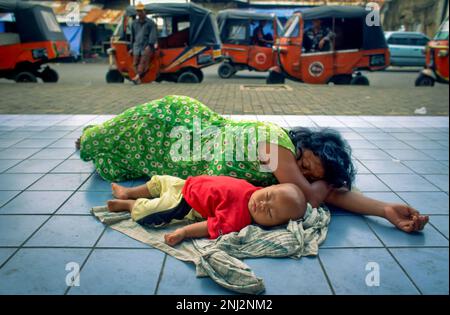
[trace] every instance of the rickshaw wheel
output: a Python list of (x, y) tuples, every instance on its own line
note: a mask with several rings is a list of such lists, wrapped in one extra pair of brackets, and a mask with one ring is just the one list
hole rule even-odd
[(37, 78), (33, 73), (29, 72), (20, 72), (15, 76), (14, 80), (19, 83), (25, 83), (29, 82), (31, 83), (35, 83), (37, 82)]
[(236, 72), (236, 71), (235, 67), (228, 62), (225, 62), (221, 64), (218, 70), (218, 75), (223, 79), (228, 79), (232, 77)]
[(110, 69), (107, 73), (106, 75), (106, 79), (107, 83), (122, 83), (124, 82), (124, 78), (120, 72), (118, 70), (114, 69)]
[(202, 83), (204, 79), (204, 75), (202, 71), (199, 69), (194, 69), (193, 71), (196, 75), (198, 77), (199, 81), (198, 83)]
[(55, 70), (48, 67), (47, 67), (39, 74), (42, 80), (47, 83), (55, 83), (59, 80), (59, 76), (57, 72)]
[(422, 74), (416, 79), (415, 86), (420, 87), (432, 87), (435, 85), (435, 81), (432, 77)]
[(188, 70), (179, 75), (178, 79), (177, 80), (178, 83), (186, 83), (193, 84), (200, 83), (200, 80), (198, 76), (193, 72), (189, 70)]
[(369, 86), (370, 84), (369, 79), (366, 77), (362, 75), (357, 75), (352, 79), (350, 84), (353, 85), (365, 86)]
[(352, 75), (346, 75), (342, 74), (344, 75), (337, 75), (333, 77), (329, 80), (329, 83), (333, 83), (336, 85), (347, 85), (351, 84), (352, 80)]

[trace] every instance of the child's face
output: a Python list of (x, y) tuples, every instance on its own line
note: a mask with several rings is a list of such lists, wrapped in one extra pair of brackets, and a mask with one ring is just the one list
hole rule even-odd
[(298, 220), (303, 216), (306, 209), (306, 203), (303, 193), (295, 185), (287, 184), (278, 185), (272, 186), (259, 190), (252, 194), (248, 206), (250, 214), (256, 223), (265, 226), (275, 226), (285, 224), (291, 220)]

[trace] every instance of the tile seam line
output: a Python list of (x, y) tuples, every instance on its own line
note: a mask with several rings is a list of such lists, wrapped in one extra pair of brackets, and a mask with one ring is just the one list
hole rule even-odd
[[(47, 222), (51, 220), (56, 212), (73, 196), (77, 190), (74, 190), (70, 196), (52, 213), (54, 214), (49, 215), (47, 219), (33, 231), (33, 233), (21, 243), (10, 257), (1, 264), (0, 265), (0, 269), (2, 269), (23, 247)], [(30, 185), (24, 190), (15, 197), (6, 203), (10, 202), (18, 196), (22, 194), (25, 190), (33, 185), (47, 174), (44, 174), (44, 175)], [(91, 177), (89, 177), (80, 185), (82, 185)]]
[(414, 282), (412, 278), (407, 272), (404, 268), (396, 258), (386, 245), (381, 238), (371, 226), (365, 217), (364, 220), (367, 225), (372, 232), (378, 239), (383, 245), (385, 250), (388, 252), (391, 257), (399, 267), (413, 285), (420, 295), (423, 295), (423, 292), (419, 289), (418, 285)]
[(164, 272), (168, 255), (167, 253), (164, 253), (164, 256), (163, 261), (161, 265), (161, 269), (158, 276), (157, 283), (155, 287), (155, 289), (153, 295), (157, 295), (158, 293), (159, 288), (163, 277), (164, 276)]
[[(96, 246), (104, 234), (107, 228), (106, 226), (103, 226), (103, 230), (98, 237), (96, 241), (90, 249), (88, 254), (81, 265), (77, 276), (81, 276), (81, 272), (82, 272), (89, 259), (96, 248)], [(71, 290), (72, 286), (67, 286), (63, 295), (68, 295), (69, 291)]]
[(333, 286), (323, 263), (320, 257), (320, 251), (317, 255), (317, 258), (322, 271), (325, 277), (325, 278), (330, 290), (331, 290), (332, 295), (337, 295)]

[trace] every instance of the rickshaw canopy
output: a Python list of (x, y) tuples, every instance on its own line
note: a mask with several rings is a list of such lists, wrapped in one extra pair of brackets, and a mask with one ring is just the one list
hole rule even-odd
[(366, 10), (364, 7), (352, 6), (322, 6), (295, 12), (301, 14), (304, 20), (308, 21), (313, 20), (330, 19), (361, 19), (363, 31), (363, 45), (362, 49), (367, 50), (384, 48), (388, 48), (385, 36), (381, 25), (377, 26), (371, 26), (366, 23), (366, 17), (371, 11)]
[(0, 0), (0, 13), (13, 13), (16, 25), (16, 31), (19, 35), (22, 43), (28, 42), (49, 41), (67, 41), (56, 19), (52, 9), (38, 4), (15, 0)]
[(248, 21), (252, 20), (259, 21), (271, 21), (276, 20), (278, 29), (282, 30), (282, 26), (277, 17), (274, 13), (258, 13), (253, 11), (243, 10), (229, 9), (227, 10), (220, 11), (217, 17), (220, 32), (221, 34), (226, 24), (226, 21), (230, 19), (237, 20), (243, 20)]
[[(161, 17), (180, 16), (184, 16), (188, 15), (190, 23), (189, 38), (190, 45), (200, 45), (213, 46), (220, 45), (221, 43), (218, 32), (217, 24), (211, 11), (192, 3), (153, 3), (145, 5), (145, 12), (148, 14), (154, 14)], [(134, 6), (129, 6), (126, 10), (126, 16), (136, 16), (136, 10)]]

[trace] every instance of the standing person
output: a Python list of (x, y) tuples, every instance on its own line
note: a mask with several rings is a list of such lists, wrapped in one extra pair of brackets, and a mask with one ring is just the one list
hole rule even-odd
[(148, 70), (151, 58), (154, 53), (157, 40), (157, 28), (155, 22), (147, 17), (145, 11), (145, 6), (140, 2), (136, 7), (137, 19), (133, 22), (131, 30), (132, 31), (131, 42), (132, 48), (130, 52), (133, 56), (133, 64), (136, 75), (132, 80), (135, 84), (139, 84), (144, 75)]

